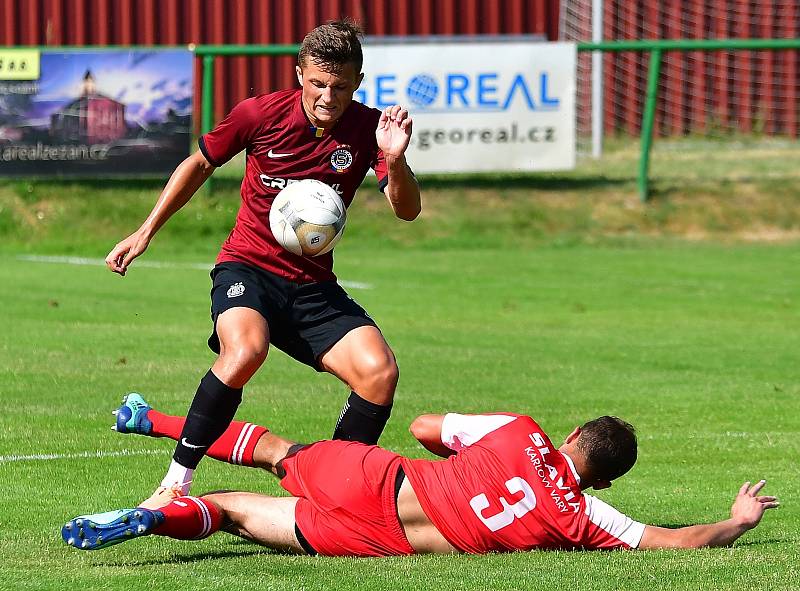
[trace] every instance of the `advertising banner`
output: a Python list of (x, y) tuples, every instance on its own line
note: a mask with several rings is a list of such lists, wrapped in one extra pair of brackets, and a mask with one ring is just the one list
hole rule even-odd
[(568, 43), (448, 43), (444, 44), (371, 44), (364, 47), (364, 79), (355, 99), (380, 109), (392, 104), (400, 104), (409, 109), (414, 121), (412, 143), (408, 153), (409, 162), (416, 172), (537, 171), (548, 171), (575, 168), (575, 132), (576, 45)]
[(98, 50), (51, 52), (26, 49), (0, 49), (0, 176), (25, 177), (65, 176), (69, 177), (150, 176), (169, 174), (190, 152), (193, 84), (192, 80), (193, 58), (191, 51), (180, 49), (158, 50)]

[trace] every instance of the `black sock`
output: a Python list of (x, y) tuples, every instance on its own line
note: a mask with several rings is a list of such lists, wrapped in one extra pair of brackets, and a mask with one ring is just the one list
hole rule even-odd
[(185, 423), (173, 457), (175, 461), (187, 468), (194, 469), (212, 444), (220, 437), (230, 424), (242, 399), (242, 389), (230, 387), (223, 383), (209, 370), (201, 381), (186, 417)]
[(333, 434), (333, 439), (362, 442), (368, 444), (376, 444), (390, 416), (392, 405), (384, 406), (373, 403), (362, 398), (352, 391), (343, 408)]

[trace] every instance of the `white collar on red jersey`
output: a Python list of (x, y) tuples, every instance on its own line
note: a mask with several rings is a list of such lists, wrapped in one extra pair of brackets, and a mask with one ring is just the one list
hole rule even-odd
[(578, 484), (580, 484), (581, 480), (579, 475), (571, 458), (567, 454), (562, 452), (562, 454), (565, 459), (575, 478)]

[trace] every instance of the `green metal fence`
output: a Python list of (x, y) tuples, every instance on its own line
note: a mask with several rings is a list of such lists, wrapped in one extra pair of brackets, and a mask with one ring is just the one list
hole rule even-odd
[[(787, 50), (800, 50), (800, 38), (788, 39), (722, 39), (688, 40), (679, 39), (665, 40), (632, 40), (577, 43), (578, 52), (594, 51), (611, 52), (633, 51), (650, 53), (647, 88), (641, 128), (641, 150), (637, 176), (637, 183), (640, 197), (643, 201), (647, 200), (649, 192), (649, 180), (648, 175), (662, 58), (663, 53), (667, 51), (731, 51), (754, 50), (764, 51)], [(215, 57), (257, 55), (277, 56), (296, 55), (300, 48), (297, 44), (280, 45), (203, 45), (189, 46), (196, 56), (202, 59), (202, 91), (201, 132), (205, 133), (213, 128), (214, 122), (213, 116), (214, 102), (213, 94), (214, 64)], [(76, 46), (54, 47), (39, 46), (34, 48), (41, 50), (108, 50), (131, 49), (130, 47), (80, 47)], [(139, 47), (144, 49), (153, 47)]]
[(658, 85), (661, 71), (662, 55), (664, 51), (777, 50), (800, 50), (800, 39), (714, 39), (712, 40), (645, 40), (615, 41), (592, 43), (578, 43), (578, 51), (634, 51), (650, 53), (647, 87), (641, 130), (641, 150), (637, 181), (640, 199), (646, 202), (649, 194), (649, 166), (658, 93)]
[[(589, 51), (617, 52), (626, 51), (646, 52), (650, 53), (647, 89), (641, 129), (641, 151), (637, 177), (637, 182), (640, 198), (645, 202), (649, 194), (649, 167), (662, 58), (662, 54), (667, 51), (800, 50), (800, 39), (725, 39), (691, 40), (676, 39), (672, 40), (639, 40), (594, 42), (582, 42), (577, 44), (577, 50), (582, 52)], [(201, 45), (194, 48), (195, 54), (203, 59), (201, 129), (204, 134), (213, 127), (213, 78), (214, 58), (219, 56), (266, 55), (280, 56), (297, 54), (300, 45), (231, 45), (225, 46)]]

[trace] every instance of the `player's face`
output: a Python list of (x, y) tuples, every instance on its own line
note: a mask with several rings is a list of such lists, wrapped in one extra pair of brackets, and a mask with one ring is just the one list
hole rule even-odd
[(329, 128), (339, 119), (352, 101), (353, 94), (360, 84), (364, 74), (357, 72), (353, 64), (348, 63), (335, 72), (328, 71), (312, 60), (301, 67), (297, 65), (296, 70), (298, 80), (302, 87), (302, 103), (307, 116), (313, 125), (323, 128)]

